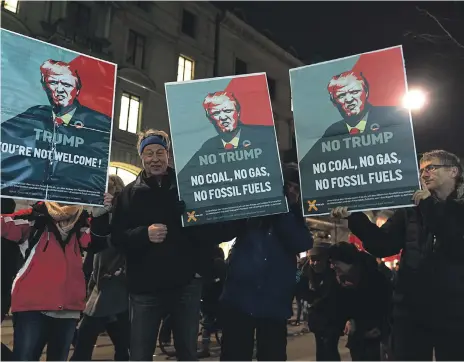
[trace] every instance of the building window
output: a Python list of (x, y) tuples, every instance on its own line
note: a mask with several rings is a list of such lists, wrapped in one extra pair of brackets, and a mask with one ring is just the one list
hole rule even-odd
[(91, 8), (81, 3), (72, 1), (68, 3), (67, 14), (68, 12), (68, 20), (71, 26), (76, 27), (82, 27), (82, 23), (89, 27), (91, 20)]
[(194, 14), (189, 11), (184, 9), (183, 12), (182, 21), (182, 25), (181, 29), (182, 33), (183, 33), (193, 38), (195, 38), (196, 17)]
[(269, 93), (271, 100), (274, 100), (275, 98), (276, 85), (276, 81), (273, 79), (269, 77), (267, 77), (268, 86), (269, 90)]
[(139, 97), (128, 93), (127, 92), (123, 92), (121, 99), (120, 113), (119, 120), (119, 129), (125, 131), (136, 134), (138, 130), (138, 126), (141, 110), (141, 103)]
[(13, 13), (17, 13), (19, 1), (17, 0), (3, 0), (1, 1), (1, 5), (2, 9), (4, 9)]
[(144, 63), (145, 49), (146, 38), (143, 36), (135, 32), (136, 31), (129, 30), (129, 36), (127, 48), (127, 56), (126, 61), (131, 64), (141, 69), (145, 68), (144, 67)]
[(177, 81), (179, 82), (181, 81), (185, 81), (194, 79), (194, 62), (193, 60), (182, 55), (179, 56), (178, 64), (178, 68)]
[(110, 175), (114, 174), (120, 177), (126, 186), (132, 182), (137, 178), (137, 174), (135, 174), (125, 169), (120, 167), (110, 166), (109, 169), (109, 173)]
[(238, 58), (235, 58), (235, 73), (236, 75), (247, 74), (247, 63), (242, 60)]

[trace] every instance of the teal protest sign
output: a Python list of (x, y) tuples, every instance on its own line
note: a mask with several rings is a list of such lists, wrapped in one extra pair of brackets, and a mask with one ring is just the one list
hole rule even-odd
[(22, 199), (51, 201), (101, 206), (106, 188), (110, 147), (116, 73), (116, 65), (1, 29), (1, 46), (2, 50), (1, 67), (1, 196)]
[(412, 205), (411, 198), (414, 192), (420, 188), (414, 139), (410, 112), (402, 104), (407, 89), (402, 47), (394, 47), (386, 49), (290, 70), (290, 76), (298, 158), (299, 162), (303, 210), (305, 216), (328, 214), (335, 206), (345, 206), (354, 211), (402, 207)]
[(180, 197), (186, 204), (186, 211), (182, 218), (184, 226), (187, 226), (288, 212), (288, 208), (283, 189), (282, 173), (271, 106), (265, 73), (173, 83), (165, 84), (175, 166)]

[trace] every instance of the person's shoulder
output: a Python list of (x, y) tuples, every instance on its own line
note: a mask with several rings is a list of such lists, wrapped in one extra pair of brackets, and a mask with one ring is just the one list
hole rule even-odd
[(216, 135), (208, 139), (204, 142), (200, 148), (200, 150), (204, 148), (209, 148), (213, 146), (220, 140), (220, 136), (218, 135)]
[(110, 121), (110, 117), (104, 114), (90, 108), (86, 106), (80, 104), (79, 103), (78, 108), (79, 113), (84, 114), (82, 115), (91, 116), (97, 118), (101, 120)]
[(268, 132), (274, 132), (274, 126), (272, 125), (257, 125), (247, 124), (243, 124), (242, 126), (241, 124), (241, 129), (245, 132), (251, 132), (260, 134)]
[(393, 118), (397, 119), (400, 118), (409, 118), (409, 112), (406, 108), (398, 106), (372, 106), (371, 110), (369, 112), (372, 116), (373, 117), (380, 117), (386, 119)]
[(346, 125), (346, 123), (343, 119), (334, 123), (327, 128), (322, 137), (330, 137), (339, 136), (340, 134), (344, 134), (348, 133)]
[[(197, 163), (198, 157), (201, 156), (219, 152), (218, 151), (218, 146), (219, 148), (222, 144), (222, 140), (219, 134), (214, 136), (206, 140), (201, 146), (195, 153), (189, 161), (189, 165), (191, 162), (196, 163)], [(223, 148), (219, 149), (223, 151)]]
[(18, 122), (23, 121), (30, 122), (31, 119), (38, 118), (48, 118), (51, 116), (52, 112), (52, 107), (50, 106), (42, 105), (38, 105), (29, 108), (23, 112), (16, 115), (10, 118), (4, 122), (2, 123), (2, 127), (6, 126), (7, 122), (11, 121)]
[(101, 131), (110, 132), (111, 126), (111, 118), (104, 114), (85, 106), (78, 104), (76, 112), (72, 118), (79, 120), (83, 123), (85, 127), (93, 128)]
[(27, 109), (24, 113), (34, 114), (39, 113), (41, 114), (46, 113), (48, 114), (52, 112), (52, 107), (47, 105), (36, 105), (38, 106), (34, 106)]
[(125, 194), (130, 193), (132, 189), (136, 186), (138, 180), (137, 179), (133, 181), (126, 185), (121, 192), (121, 194)]

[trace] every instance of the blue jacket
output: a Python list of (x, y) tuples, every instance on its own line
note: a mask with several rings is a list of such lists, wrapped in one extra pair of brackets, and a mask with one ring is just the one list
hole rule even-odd
[(297, 211), (289, 213), (238, 221), (231, 226), (239, 233), (228, 260), (228, 272), (221, 300), (227, 304), (255, 317), (262, 318), (288, 319), (292, 314), (292, 302), (296, 286), (297, 254), (312, 248), (313, 240), (304, 220)]

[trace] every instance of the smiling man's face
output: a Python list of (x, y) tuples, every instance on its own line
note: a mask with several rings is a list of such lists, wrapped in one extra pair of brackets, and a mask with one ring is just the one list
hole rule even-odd
[(339, 85), (335, 87), (332, 96), (337, 108), (343, 112), (346, 117), (348, 117), (360, 114), (364, 109), (367, 100), (368, 94), (364, 88), (362, 82), (357, 79), (353, 76), (347, 76)]

